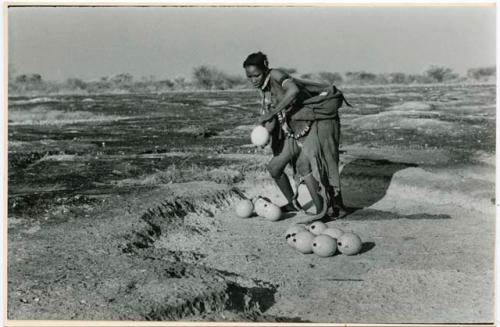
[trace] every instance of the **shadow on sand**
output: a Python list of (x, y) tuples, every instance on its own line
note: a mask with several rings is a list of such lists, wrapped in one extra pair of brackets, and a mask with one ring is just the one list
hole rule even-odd
[[(386, 160), (361, 159), (357, 159), (345, 165), (341, 172), (341, 181), (344, 204), (347, 208), (349, 214), (370, 206), (382, 199), (385, 195), (394, 174), (400, 170), (410, 167), (415, 167), (418, 165), (405, 163), (396, 163)], [(302, 204), (302, 207), (307, 210), (313, 207), (312, 201)], [(291, 218), (295, 214), (287, 214), (284, 219)]]
[(361, 159), (357, 159), (345, 165), (341, 172), (341, 179), (342, 191), (345, 204), (348, 208), (359, 209), (369, 207), (380, 200), (384, 197), (391, 182), (393, 175), (399, 171), (411, 167), (417, 167), (417, 164), (405, 163), (396, 163), (386, 160)]
[(375, 243), (373, 242), (363, 242), (360, 252), (357, 254), (362, 254), (369, 251), (375, 247)]
[[(426, 219), (430, 220), (437, 219), (450, 219), (450, 215), (421, 213), (408, 215), (387, 211), (372, 209), (369, 207), (382, 199), (386, 194), (395, 173), (401, 170), (412, 167), (417, 167), (418, 165), (410, 163), (398, 163), (383, 159), (379, 160), (358, 158), (348, 164), (341, 170), (341, 181), (344, 204), (348, 210), (337, 219), (348, 220), (364, 220), (368, 221), (402, 219)], [(288, 213), (283, 216), (284, 220), (289, 218), (296, 219), (302, 215), (295, 213)], [(371, 250), (374, 245), (365, 244), (362, 253)], [(312, 201), (303, 204), (303, 208), (307, 210), (313, 206)], [(333, 220), (327, 216), (321, 221), (326, 222)]]
[(416, 167), (419, 165), (408, 163), (397, 163), (386, 160), (356, 159), (345, 166), (341, 173), (342, 192), (344, 199), (344, 203), (349, 209), (347, 214), (341, 219), (352, 220), (380, 220), (403, 219), (451, 219), (449, 215), (442, 214), (436, 215), (423, 213), (408, 215), (398, 214), (393, 212), (370, 209), (369, 207), (382, 199), (386, 194), (392, 180), (394, 174), (401, 170), (412, 167)]
[[(434, 215), (425, 213), (409, 215), (404, 215), (386, 211), (382, 211), (368, 208), (382, 199), (386, 194), (395, 173), (401, 170), (412, 167), (417, 167), (418, 165), (411, 163), (406, 163), (394, 162), (383, 159), (379, 160), (359, 158), (345, 165), (341, 172), (341, 179), (342, 191), (344, 203), (347, 208), (347, 213), (339, 218), (349, 220), (373, 220), (410, 219), (450, 219), (449, 215)], [(306, 210), (314, 206), (310, 200), (309, 202), (302, 205)], [(284, 218), (292, 218), (295, 214), (287, 214)]]

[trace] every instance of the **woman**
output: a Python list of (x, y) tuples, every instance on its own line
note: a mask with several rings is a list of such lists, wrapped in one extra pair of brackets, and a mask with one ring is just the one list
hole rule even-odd
[(326, 215), (329, 203), (336, 217), (343, 206), (340, 194), (340, 180), (338, 168), (339, 157), (338, 150), (340, 131), (340, 123), (337, 115), (323, 116), (319, 119), (310, 109), (304, 109), (304, 104), (313, 99), (323, 99), (317, 95), (325, 90), (325, 85), (310, 83), (291, 78), (288, 74), (278, 69), (270, 69), (265, 54), (259, 52), (249, 55), (243, 64), (247, 77), (255, 88), (260, 89), (262, 97), (262, 114), (261, 123), (271, 132), (271, 145), (273, 152), (273, 157), (267, 167), (271, 175), (288, 202), (285, 206), (281, 208), (283, 212), (297, 211), (296, 192), (294, 193), (288, 178), (284, 172), (286, 165), (290, 163), (294, 170), (294, 174), (300, 176), (300, 182), (304, 182), (311, 196), (316, 212), (307, 221), (322, 219)]

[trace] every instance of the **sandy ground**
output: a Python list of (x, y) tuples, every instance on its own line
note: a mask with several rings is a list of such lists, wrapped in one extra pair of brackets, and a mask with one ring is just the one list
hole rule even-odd
[[(242, 197), (220, 184), (206, 182), (175, 184), (161, 190), (145, 191), (123, 198), (116, 196), (103, 201), (99, 219), (72, 221), (45, 229), (33, 227), (22, 234), (12, 234), (9, 239), (10, 275), (16, 277), (17, 288), (9, 293), (9, 300), (23, 305), (10, 306), (9, 317), (28, 319), (142, 319), (166, 318), (186, 320), (227, 319), (246, 320), (244, 313), (257, 312), (261, 320), (281, 321), (276, 316), (289, 321), (389, 323), (491, 322), (493, 318), (494, 170), (488, 158), (473, 165), (449, 168), (408, 162), (398, 162), (397, 153), (388, 158), (387, 151), (366, 152), (364, 158), (357, 155), (362, 149), (354, 147), (343, 155), (346, 202), (351, 205), (363, 204), (364, 208), (342, 219), (326, 224), (359, 233), (364, 243), (362, 254), (354, 256), (337, 255), (327, 258), (300, 254), (286, 244), (284, 234), (294, 217), (273, 223), (259, 217), (240, 219), (235, 216), (233, 206)], [(266, 174), (257, 172), (237, 185), (247, 196), (266, 195), (279, 205), (283, 200)], [(244, 287), (250, 305), (238, 307), (233, 318), (226, 302), (237, 301), (213, 295), (228, 294), (228, 280)], [(160, 204), (173, 198), (190, 199), (184, 214), (170, 216), (164, 206), (164, 218), (159, 212)], [(205, 298), (204, 305), (195, 312), (177, 306), (196, 307), (195, 302), (177, 303), (178, 299)], [(138, 213), (149, 213), (149, 225), (137, 221)], [(55, 261), (60, 265), (48, 270), (35, 268)], [(134, 231), (149, 231), (149, 239), (135, 235)], [(429, 158), (426, 152), (413, 151), (413, 157)], [(174, 269), (179, 275), (165, 275), (162, 270)], [(248, 161), (261, 160), (263, 156), (247, 155)], [(305, 190), (301, 190), (300, 202), (308, 202)], [(61, 265), (58, 255), (65, 255), (67, 260)], [(252, 293), (254, 287), (269, 291)], [(387, 158), (382, 163), (380, 153)]]
[[(342, 184), (345, 203), (358, 209), (344, 218), (326, 224), (359, 234), (364, 242), (360, 255), (353, 256), (336, 255), (328, 258), (300, 254), (286, 244), (284, 232), (298, 218), (288, 217), (274, 223), (258, 217), (243, 220), (235, 216), (234, 207), (242, 198), (263, 195), (282, 205), (283, 199), (264, 169), (270, 157), (269, 149), (259, 150), (249, 144), (248, 135), (258, 114), (259, 102), (251, 92), (161, 95), (95, 96), (92, 100), (70, 97), (11, 100), (9, 133), (8, 319), (128, 320), (294, 322), (409, 323), (487, 323), (493, 321), (495, 202), (495, 85), (416, 86), (347, 89), (353, 108), (342, 109)], [(309, 203), (305, 189), (301, 189), (300, 202)]]

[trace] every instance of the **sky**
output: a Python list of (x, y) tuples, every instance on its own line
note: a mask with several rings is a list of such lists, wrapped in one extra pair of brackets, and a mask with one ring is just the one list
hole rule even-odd
[(286, 7), (244, 8), (226, 7), (222, 8), (156, 7), (14, 7), (8, 8), (8, 46), (9, 64), (15, 68), (15, 74), (38, 73), (46, 80), (63, 80), (70, 77), (91, 80), (122, 73), (129, 73), (137, 77), (154, 75), (159, 78), (191, 77), (194, 66), (211, 65), (231, 74), (243, 76), (242, 63), (248, 54), (258, 51), (267, 53), (271, 67), (289, 67), (297, 69), (300, 74), (323, 71), (344, 73), (350, 71), (421, 73), (431, 65), (448, 66), (463, 75), (469, 68), (495, 65), (495, 7), (490, 5), (479, 7), (436, 7), (432, 6), (380, 7), (368, 6), (346, 7)]

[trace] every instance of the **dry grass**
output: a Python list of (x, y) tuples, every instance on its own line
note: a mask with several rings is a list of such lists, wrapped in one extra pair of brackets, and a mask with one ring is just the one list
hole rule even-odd
[(194, 125), (190, 125), (181, 128), (177, 130), (177, 132), (191, 135), (196, 136), (201, 136), (208, 135), (210, 132), (208, 128), (204, 126)]
[(171, 165), (165, 170), (148, 175), (141, 176), (136, 178), (130, 178), (119, 180), (114, 183), (118, 186), (153, 186), (176, 183), (180, 183), (192, 181), (213, 181), (222, 184), (230, 184), (238, 182), (244, 178), (242, 172), (228, 168), (219, 168), (213, 169), (205, 167), (201, 167), (193, 164), (188, 168), (179, 167), (175, 165)]

